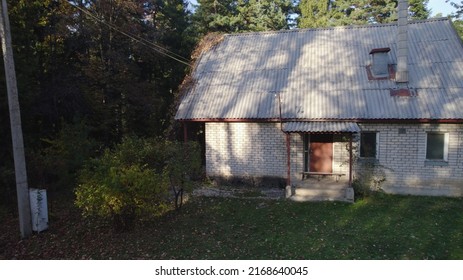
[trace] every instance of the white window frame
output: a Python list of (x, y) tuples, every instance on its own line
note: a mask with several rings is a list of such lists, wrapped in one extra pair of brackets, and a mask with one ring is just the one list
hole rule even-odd
[[(360, 134), (359, 144), (359, 148), (358, 152), (359, 158), (364, 159), (379, 159), (379, 132), (377, 131), (361, 131)], [(361, 147), (361, 134), (364, 133), (375, 133), (376, 135), (375, 152), (375, 157), (363, 157), (360, 155)]]
[[(441, 161), (448, 162), (448, 156), (449, 138), (449, 133), (447, 132), (431, 131), (427, 131), (429, 132), (426, 132), (425, 151), (425, 157), (426, 161)], [(428, 159), (427, 151), (428, 139), (428, 135), (430, 134), (444, 134), (444, 144), (443, 159)]]

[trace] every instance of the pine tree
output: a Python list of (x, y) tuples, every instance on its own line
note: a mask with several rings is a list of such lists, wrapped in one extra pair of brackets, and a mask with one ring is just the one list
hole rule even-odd
[(284, 0), (269, 1), (267, 0), (239, 0), (237, 4), (237, 14), (231, 18), (235, 27), (235, 31), (258, 31), (279, 30), (288, 28), (288, 12), (290, 11), (291, 5), (290, 1)]
[(199, 34), (203, 35), (209, 32), (216, 32), (216, 31), (228, 33), (251, 31), (262, 31), (288, 29), (288, 25), (290, 14), (292, 10), (292, 4), (290, 0), (238, 0), (234, 1), (226, 0), (198, 0), (199, 4), (193, 17), (193, 21)]
[(231, 0), (198, 0), (198, 5), (193, 16), (193, 22), (195, 26), (198, 33), (202, 35), (206, 34), (209, 32), (234, 32), (230, 19), (231, 17), (236, 14), (236, 8), (235, 1)]
[[(353, 0), (349, 1), (345, 0), (327, 1), (305, 0), (301, 0), (299, 4), (300, 16), (298, 20), (298, 26), (302, 28), (311, 27), (336, 26), (341, 25), (358, 25), (372, 23), (385, 23), (397, 21), (397, 0)], [(429, 11), (427, 7), (428, 0), (409, 0), (409, 7), (410, 19), (425, 19), (429, 17)]]
[(331, 12), (333, 11), (332, 6), (334, 4), (332, 0), (319, 1), (317, 0), (301, 0), (299, 6), (300, 16), (298, 20), (298, 27), (303, 28), (307, 28), (324, 27), (330, 25)]

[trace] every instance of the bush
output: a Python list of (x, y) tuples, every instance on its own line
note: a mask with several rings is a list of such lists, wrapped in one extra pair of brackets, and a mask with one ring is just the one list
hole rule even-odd
[(352, 183), (352, 187), (354, 191), (354, 200), (361, 199), (368, 197), (372, 195), (373, 191), (369, 185), (364, 181), (358, 180), (360, 179), (355, 179)]
[(80, 183), (76, 190), (76, 204), (83, 212), (84, 216), (95, 216), (111, 219), (116, 229), (126, 229), (130, 227), (135, 219), (148, 218), (154, 216), (161, 215), (171, 208), (172, 197), (169, 192), (174, 186), (191, 187), (193, 178), (199, 174), (201, 165), (199, 153), (194, 152), (199, 149), (193, 144), (184, 145), (179, 143), (149, 140), (132, 137), (123, 139), (123, 142), (111, 150), (106, 150), (100, 158), (90, 160), (81, 172), (79, 178)]

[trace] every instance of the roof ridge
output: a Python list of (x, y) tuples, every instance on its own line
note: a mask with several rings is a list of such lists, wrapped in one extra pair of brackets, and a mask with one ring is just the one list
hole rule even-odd
[[(228, 33), (223, 36), (230, 37), (246, 36), (259, 35), (277, 34), (286, 33), (312, 32), (314, 32), (325, 30), (343, 30), (350, 29), (373, 28), (377, 28), (393, 26), (397, 26), (397, 21), (389, 23), (371, 24), (357, 25), (335, 26), (328, 27), (310, 28), (300, 28), (285, 30), (261, 31), (255, 31), (239, 33)], [(446, 17), (441, 17), (437, 18), (433, 18), (420, 20), (414, 20), (408, 21), (408, 24), (415, 24), (436, 22), (443, 21), (450, 21), (450, 19)]]

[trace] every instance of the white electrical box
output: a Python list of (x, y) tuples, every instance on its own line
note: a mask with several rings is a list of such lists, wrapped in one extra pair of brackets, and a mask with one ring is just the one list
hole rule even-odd
[(34, 189), (29, 189), (30, 201), (31, 212), (32, 228), (33, 231), (40, 232), (48, 229), (48, 216), (47, 201), (47, 197), (46, 190), (42, 189)]

